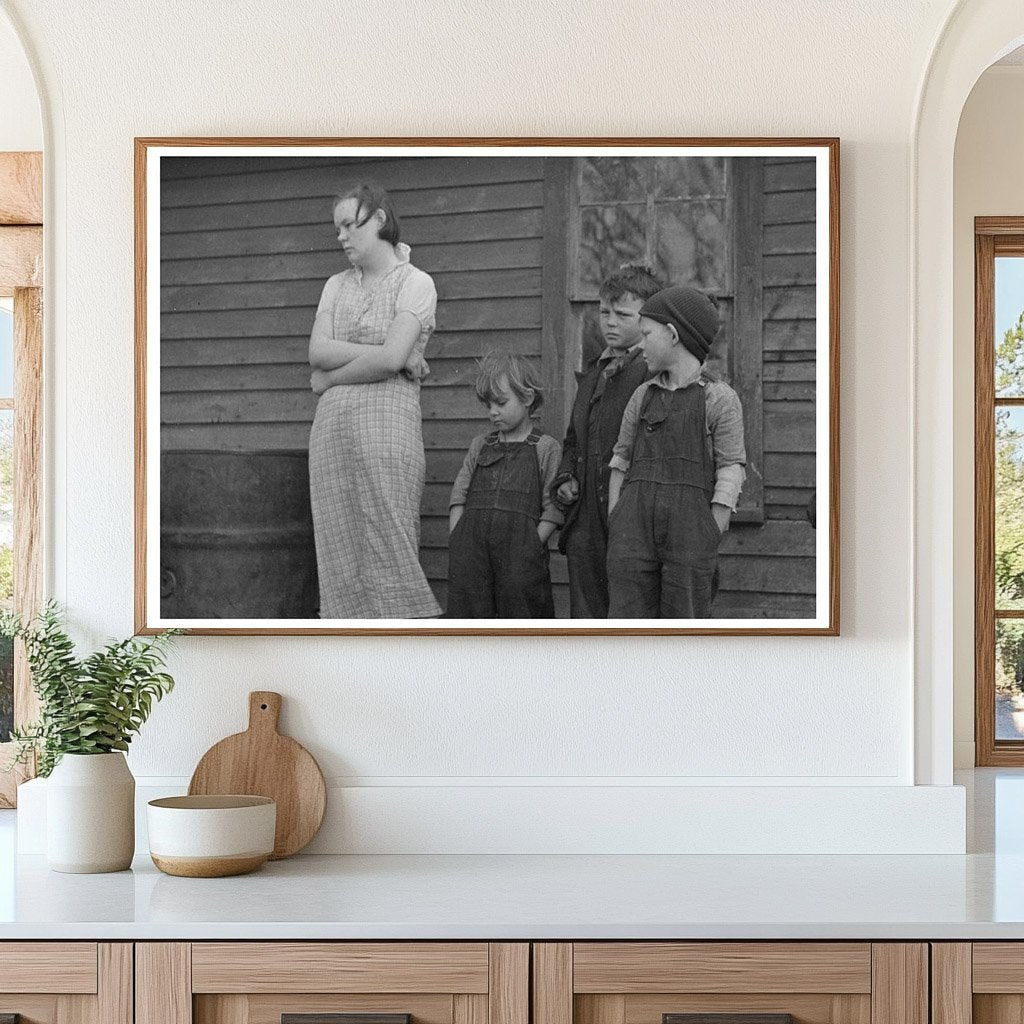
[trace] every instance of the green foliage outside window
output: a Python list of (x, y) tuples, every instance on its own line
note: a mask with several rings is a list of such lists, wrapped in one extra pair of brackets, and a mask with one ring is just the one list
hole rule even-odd
[[(995, 491), (995, 606), (997, 610), (1024, 609), (1024, 409), (1003, 407), (996, 410)], [(1024, 691), (1024, 627), (1019, 620), (996, 619), (996, 682), (998, 691)], [(1024, 396), (1024, 311), (1014, 326), (1006, 331), (996, 350), (996, 394), (1001, 397)]]

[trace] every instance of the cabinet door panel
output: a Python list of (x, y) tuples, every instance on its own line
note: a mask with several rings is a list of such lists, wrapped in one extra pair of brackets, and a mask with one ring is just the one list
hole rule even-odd
[(1024, 1024), (1024, 996), (1001, 994), (975, 994), (973, 1001), (973, 1024)]

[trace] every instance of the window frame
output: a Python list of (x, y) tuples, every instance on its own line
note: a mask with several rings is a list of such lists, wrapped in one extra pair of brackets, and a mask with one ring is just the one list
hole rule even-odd
[(1024, 740), (997, 740), (995, 733), (995, 679), (996, 657), (995, 634), (997, 618), (1024, 622), (1024, 610), (998, 610), (995, 606), (995, 410), (1001, 407), (1024, 407), (1024, 398), (996, 398), (995, 389), (995, 259), (1004, 256), (1024, 257), (1024, 217), (976, 217), (975, 222), (975, 765), (981, 767), (1024, 767)]
[[(13, 297), (14, 303), (14, 451), (14, 608), (24, 619), (34, 616), (41, 607), (43, 584), (42, 519), (42, 437), (43, 305), (42, 154), (37, 152), (0, 153), (0, 296)], [(39, 711), (23, 647), (19, 643), (15, 650), (14, 677), (14, 722), (17, 727), (35, 719)], [(17, 785), (34, 775), (34, 763), (10, 772), (0, 771), (0, 807), (16, 807)], [(0, 743), (0, 769), (10, 763), (15, 751), (14, 743)]]

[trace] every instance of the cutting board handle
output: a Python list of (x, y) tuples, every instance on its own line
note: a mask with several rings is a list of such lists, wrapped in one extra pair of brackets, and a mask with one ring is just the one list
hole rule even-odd
[(251, 691), (249, 697), (249, 722), (248, 731), (253, 732), (269, 732), (276, 733), (278, 729), (278, 722), (282, 704), (282, 694), (270, 691)]

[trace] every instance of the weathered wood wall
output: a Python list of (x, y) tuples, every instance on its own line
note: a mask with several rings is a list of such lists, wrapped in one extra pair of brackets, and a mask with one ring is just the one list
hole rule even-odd
[(815, 609), (815, 532), (807, 521), (807, 506), (815, 490), (816, 284), (816, 208), (815, 163), (811, 158), (765, 158), (763, 171), (762, 288), (762, 378), (763, 480), (765, 520), (763, 526), (736, 525), (721, 548), (721, 590), (715, 608), (716, 617), (813, 617)]
[[(431, 373), (421, 392), (427, 477), (422, 516), (421, 561), (443, 604), (446, 595), (448, 502), (451, 486), (472, 437), (489, 427), (473, 391), (476, 360), (492, 349), (505, 349), (539, 360), (541, 348), (541, 272), (543, 165), (541, 160), (414, 158), (348, 160), (235, 158), (175, 158), (164, 163), (162, 197), (161, 438), (164, 449), (306, 449), (316, 400), (309, 390), (306, 346), (320, 292), (326, 278), (347, 266), (333, 230), (331, 197), (347, 183), (367, 177), (382, 184), (394, 197), (404, 239), (413, 247), (413, 262), (434, 277), (439, 299), (436, 331), (427, 349)], [(564, 580), (564, 565), (555, 574)]]

